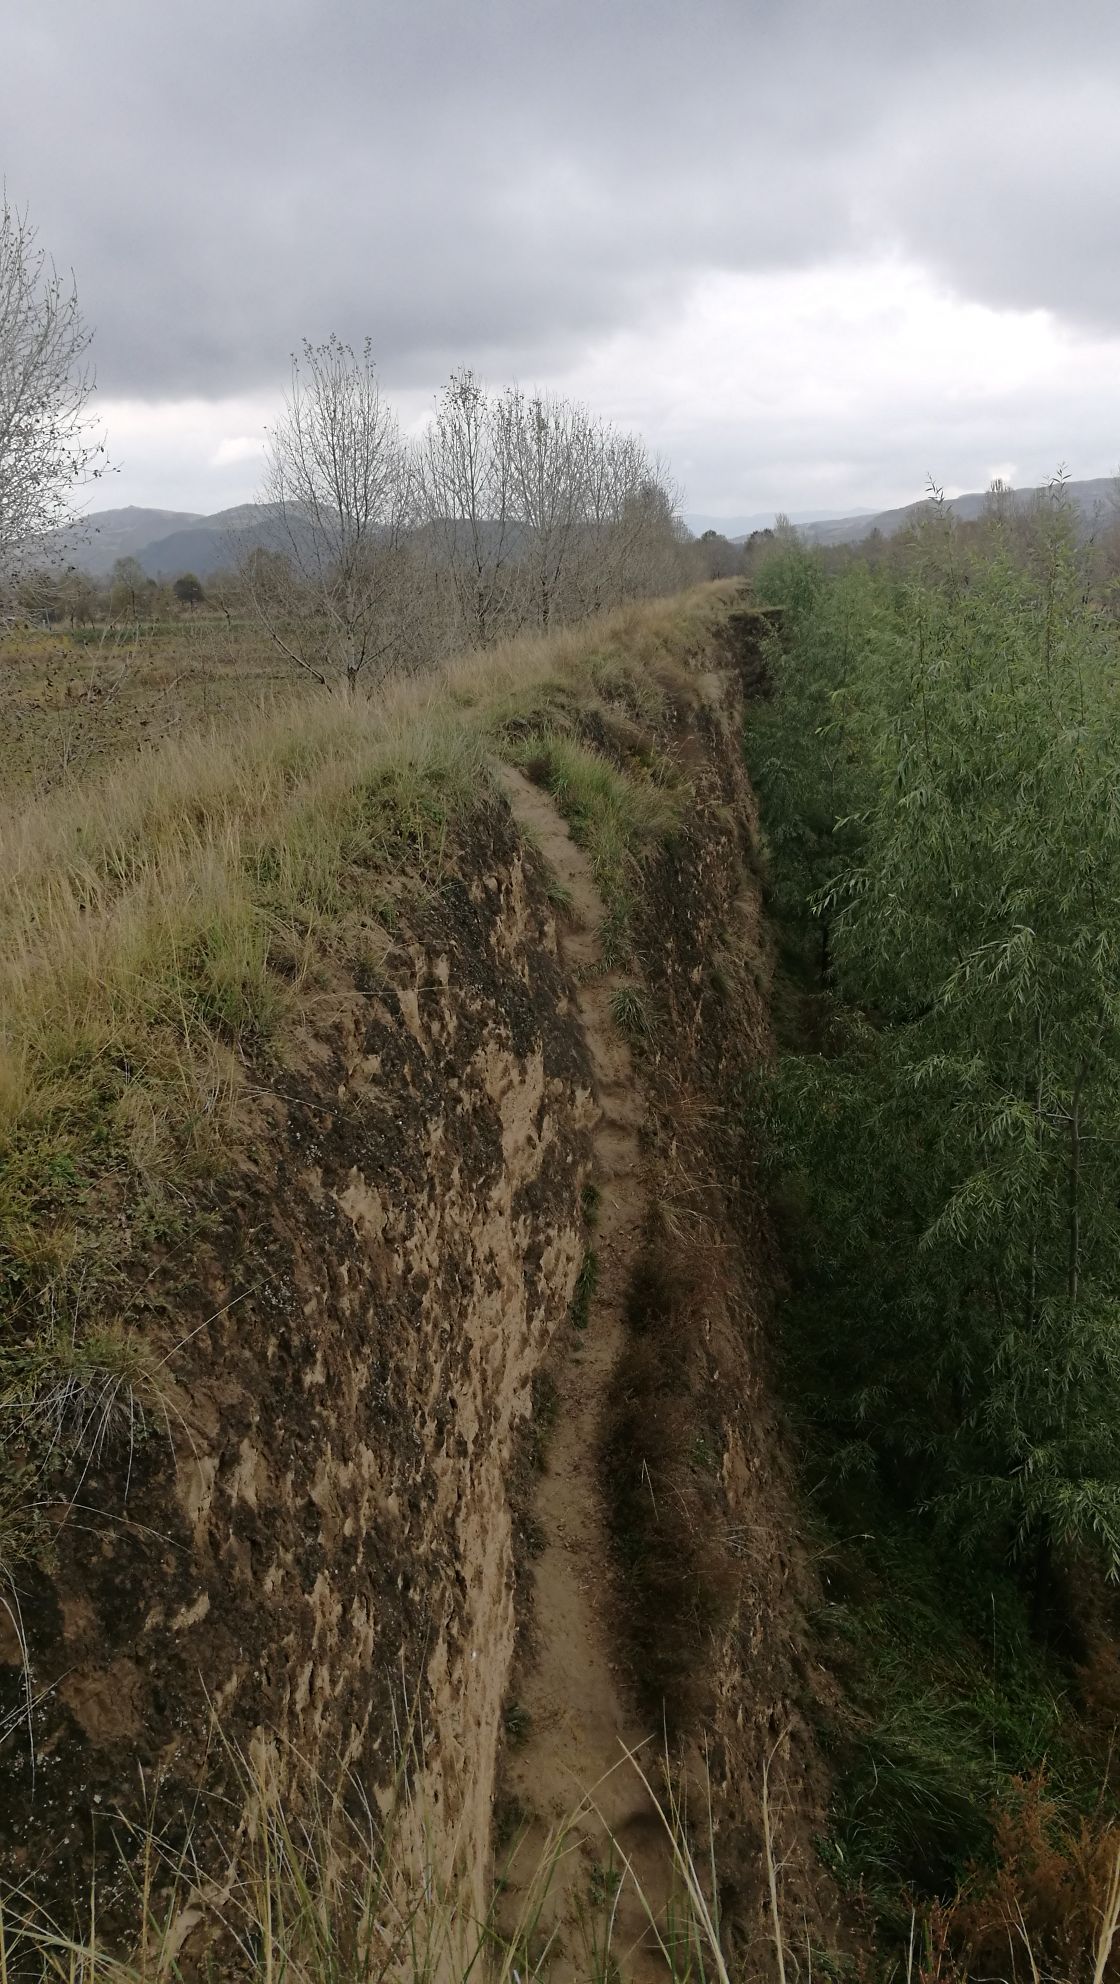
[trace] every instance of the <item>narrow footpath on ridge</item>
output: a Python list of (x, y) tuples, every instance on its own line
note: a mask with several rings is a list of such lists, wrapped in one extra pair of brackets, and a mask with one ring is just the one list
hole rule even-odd
[[(525, 1734), (506, 1756), (505, 1788), (523, 1815), (521, 1836), (505, 1871), (504, 1915), (514, 1921), (550, 1842), (563, 1835), (540, 1925), (541, 1942), (552, 1937), (548, 1974), (561, 1982), (600, 1973), (587, 1963), (613, 1910), (611, 1953), (626, 1979), (663, 1979), (669, 1974), (633, 1879), (637, 1880), (656, 1919), (662, 1922), (672, 1887), (669, 1836), (631, 1758), (636, 1752), (647, 1775), (655, 1770), (661, 1745), (632, 1705), (612, 1619), (614, 1600), (611, 1548), (601, 1469), (603, 1419), (624, 1340), (626, 1299), (647, 1216), (639, 1136), (645, 1110), (627, 1044), (612, 1016), (612, 995), (626, 980), (605, 968), (600, 933), (605, 911), (590, 865), (549, 794), (508, 766), (501, 774), (515, 819), (528, 830), (570, 900), (560, 933), (560, 949), (588, 1047), (600, 1117), (594, 1136), (593, 1180), (599, 1194), (593, 1241), (598, 1270), (587, 1319), (556, 1368), (557, 1406), (532, 1510), (543, 1545), (532, 1572), (532, 1654), (518, 1688)], [(615, 1885), (626, 1861), (633, 1874)]]

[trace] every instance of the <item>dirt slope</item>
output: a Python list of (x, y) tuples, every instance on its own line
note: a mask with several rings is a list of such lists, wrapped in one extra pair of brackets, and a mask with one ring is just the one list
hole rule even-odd
[[(122, 1466), (113, 1452), (71, 1485), (80, 1514), (60, 1528), (53, 1565), (20, 1574), (21, 1611), (29, 1663), (7, 1616), (0, 1611), (0, 1709), (16, 1716), (0, 1758), (0, 1831), (8, 1865), (56, 1898), (83, 1891), (95, 1827), (104, 1854), (103, 1908), (126, 1886), (103, 1815), (139, 1812), (157, 1781), (165, 1820), (204, 1783), (204, 1827), (223, 1835), (250, 1795), (246, 1767), (296, 1803), (308, 1763), (328, 1786), (387, 1787), (407, 1749), (412, 1792), (428, 1836), (424, 1854), (443, 1870), (463, 1844), (475, 1910), (484, 1907), (496, 1751), (515, 1630), (509, 1477), (535, 1371), (565, 1318), (582, 1254), (581, 1187), (589, 1166), (590, 1085), (584, 1043), (567, 1009), (551, 908), (501, 801), (489, 799), (448, 854), (440, 890), (405, 907), (380, 969), (363, 979), (342, 973), (310, 994), (288, 1068), (255, 1071), (255, 1118), (234, 1174), (215, 1196), (202, 1243), (191, 1256), (157, 1248), (151, 1273), (176, 1370), (171, 1440), (152, 1436)], [(26, 1739), (25, 1689), (37, 1696), (34, 1749)]]
[[(667, 1769), (697, 1820), (695, 1843), (704, 1848), (709, 1812), (726, 1938), (745, 1964), (771, 1965), (761, 1784), (769, 1777), (771, 1846), (781, 1870), (783, 1907), (805, 1937), (836, 1946), (836, 1906), (816, 1856), (829, 1788), (811, 1733), (815, 1680), (799, 1659), (802, 1611), (816, 1601), (813, 1573), (797, 1542), (798, 1512), (767, 1379), (765, 1337), (775, 1263), (752, 1179), (744, 1100), (753, 1067), (770, 1051), (767, 952), (753, 852), (754, 812), (739, 745), (745, 698), (760, 680), (757, 628), (748, 619), (674, 687), (660, 746), (691, 784), (684, 825), (643, 873), (634, 968), (648, 1021), (632, 1054), (611, 1013), (619, 979), (603, 969), (597, 932), (603, 914), (586, 861), (547, 795), (517, 776), (507, 778), (514, 808), (573, 899), (573, 923), (561, 929), (559, 963), (570, 976), (600, 1112), (592, 1156), (603, 1199), (594, 1244), (599, 1270), (585, 1338), (570, 1330), (556, 1367), (556, 1422), (534, 1507), (544, 1546), (521, 1602), (527, 1623), (501, 1784), (525, 1836), (511, 1863), (513, 1902), (554, 1829), (570, 1824), (539, 1943), (551, 1934), (553, 1971), (562, 1978), (603, 1970), (605, 1922), (613, 1918), (612, 1956), (626, 1977), (666, 1974), (646, 1912), (628, 1881), (611, 1901), (618, 1865), (629, 1860), (661, 1925), (675, 1884), (665, 1832), (625, 1755), (635, 1750), (663, 1796)], [(625, 755), (633, 737), (606, 726), (599, 747)]]
[[(588, 1899), (596, 1881), (623, 1857), (632, 1861), (651, 1906), (661, 1913), (668, 1889), (667, 1846), (657, 1815), (629, 1758), (637, 1753), (648, 1770), (651, 1729), (636, 1708), (620, 1656), (613, 1602), (612, 1547), (600, 1468), (605, 1412), (624, 1341), (623, 1313), (648, 1214), (639, 1132), (645, 1109), (627, 1045), (612, 1015), (612, 997), (627, 981), (604, 968), (599, 931), (605, 913), (587, 856), (575, 843), (553, 801), (519, 772), (507, 768), (505, 780), (516, 822), (529, 831), (572, 905), (560, 936), (560, 959), (574, 986), (575, 1012), (586, 1044), (599, 1114), (592, 1141), (592, 1179), (598, 1195), (593, 1242), (598, 1271), (583, 1329), (570, 1328), (557, 1362), (555, 1424), (533, 1510), (544, 1544), (532, 1574), (532, 1652), (519, 1691), (518, 1712), (527, 1719), (527, 1734), (509, 1759), (506, 1788), (521, 1819), (521, 1838), (507, 1865), (511, 1913), (554, 1843), (561, 1853), (541, 1927), (541, 1938), (552, 1937), (556, 1976), (585, 1975)], [(656, 1974), (654, 1938), (633, 1888), (626, 1884), (615, 1937), (628, 1975)]]
[[(220, 1860), (266, 1785), (301, 1815), (304, 1777), (384, 1803), (402, 1760), (424, 1883), (464, 1878), (474, 1920), (490, 1908), (496, 1814), (528, 1821), (504, 1906), (515, 1916), (538, 1849), (588, 1792), (543, 1924), (560, 1978), (587, 1974), (588, 1907), (613, 1897), (612, 1857), (629, 1856), (657, 1913), (669, 1893), (668, 1856), (628, 1751), (655, 1765), (668, 1731), (673, 1765), (711, 1814), (726, 1922), (753, 1952), (765, 1941), (759, 1789), (768, 1758), (787, 1889), (799, 1919), (820, 1914), (811, 1847), (826, 1796), (808, 1725), (812, 1680), (799, 1667), (799, 1610), (812, 1598), (764, 1368), (768, 1250), (744, 1144), (744, 1084), (767, 1044), (766, 965), (740, 741), (744, 694), (758, 678), (757, 627), (745, 618), (669, 654), (648, 613), (637, 626), (641, 668), (612, 661), (556, 705), (567, 733), (639, 784), (667, 775), (686, 796), (677, 825), (633, 856), (634, 976), (647, 1016), (629, 1046), (615, 1019), (620, 980), (602, 968), (602, 908), (589, 861), (546, 792), (509, 768), (442, 841), (437, 879), (394, 902), (390, 935), (369, 968), (338, 967), (308, 988), (286, 1064), (251, 1066), (243, 1143), (190, 1226), (191, 1247), (153, 1242), (144, 1310), (173, 1363), (177, 1431), (59, 1484), (82, 1508), (19, 1591), (26, 1637), (0, 1636), (0, 1710), (17, 1730), (33, 1694), (36, 1747), (11, 1741), (0, 1753), (0, 1824), (10, 1866), (55, 1902), (88, 1892), (90, 1865), (118, 1866), (104, 1813), (137, 1814), (157, 1781), (165, 1813), (201, 1804)], [(660, 1974), (633, 1891), (619, 1897), (613, 1953), (629, 1977)], [(534, 1483), (524, 1460), (537, 1386), (547, 1373), (556, 1387), (543, 1469)], [(589, 1243), (600, 1270), (583, 1330), (571, 1318)], [(118, 1873), (101, 1887), (106, 1920), (128, 1880)], [(599, 1203), (589, 1230), (584, 1189), (593, 1180)]]

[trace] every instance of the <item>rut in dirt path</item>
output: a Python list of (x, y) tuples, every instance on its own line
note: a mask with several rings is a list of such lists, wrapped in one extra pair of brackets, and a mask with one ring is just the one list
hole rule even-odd
[[(594, 1138), (593, 1180), (600, 1194), (593, 1242), (599, 1271), (584, 1332), (570, 1327), (571, 1344), (558, 1369), (555, 1420), (533, 1508), (544, 1546), (533, 1568), (532, 1658), (519, 1690), (527, 1731), (506, 1762), (506, 1787), (525, 1815), (526, 1830), (510, 1868), (510, 1908), (522, 1897), (552, 1833), (569, 1819), (584, 1797), (595, 1802), (572, 1825), (552, 1885), (541, 1928), (555, 1932), (551, 1976), (590, 1975), (583, 1946), (589, 1898), (610, 1892), (611, 1868), (628, 1859), (655, 1911), (663, 1911), (670, 1887), (669, 1849), (662, 1823), (627, 1754), (639, 1749), (647, 1772), (655, 1765), (657, 1746), (632, 1705), (613, 1623), (612, 1559), (600, 1464), (603, 1417), (624, 1340), (624, 1306), (647, 1215), (638, 1133), (645, 1112), (626, 1043), (612, 1017), (612, 995), (626, 980), (604, 969), (600, 930), (605, 914), (588, 857), (576, 844), (550, 796), (508, 767), (502, 775), (515, 818), (531, 835), (570, 898), (570, 918), (559, 939), (591, 1061), (600, 1119)], [(628, 1881), (619, 1892), (613, 1945), (628, 1977), (665, 1977), (644, 1909)]]

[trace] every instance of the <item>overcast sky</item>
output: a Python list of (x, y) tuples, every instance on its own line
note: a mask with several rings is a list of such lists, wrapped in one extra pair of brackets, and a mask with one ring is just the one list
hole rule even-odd
[(1064, 460), (1075, 476), (1110, 473), (1120, 459), (1120, 5), (1098, 0), (517, 0), (0, 0), (0, 171), (61, 265), (73, 266), (95, 337), (100, 416), (120, 472), (96, 500), (211, 510), (253, 494), (262, 432), (282, 390), (290, 350), (303, 337), (370, 335), (384, 382), (417, 424), (451, 366), (572, 391), (668, 456), (692, 512), (718, 516), (881, 507), (919, 495), (929, 471), (952, 490), (983, 487), (994, 473), (1034, 483)]

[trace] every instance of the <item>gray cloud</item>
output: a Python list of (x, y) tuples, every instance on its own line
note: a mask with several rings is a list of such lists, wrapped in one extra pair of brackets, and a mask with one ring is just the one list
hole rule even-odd
[(458, 358), (522, 371), (561, 367), (600, 333), (663, 310), (699, 270), (796, 268), (886, 243), (927, 262), (970, 297), (1051, 308), (1074, 320), (1120, 328), (1120, 266), (1114, 193), (1120, 149), (1115, 86), (1120, 14), (1102, 3), (1056, 10), (1027, 0), (838, 6), (829, 0), (500, 0), (394, 0), (206, 0), (156, 7), (148, 0), (54, 0), (47, 8), (0, 0), (6, 80), (2, 161), (12, 196), (29, 201), (54, 252), (77, 268), (106, 393), (152, 395), (236, 393), (275, 381), (300, 335), (370, 333), (387, 379), (402, 386), (430, 380)]

